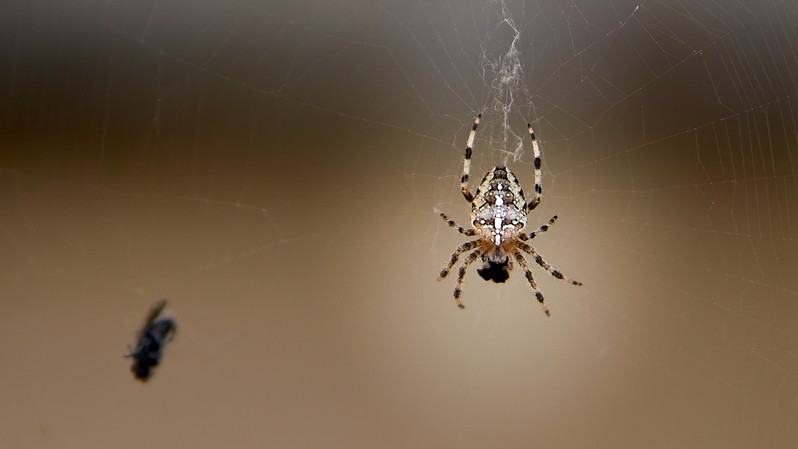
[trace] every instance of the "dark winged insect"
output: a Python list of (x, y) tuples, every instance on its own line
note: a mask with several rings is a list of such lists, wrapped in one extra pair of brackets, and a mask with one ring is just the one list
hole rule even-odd
[(142, 328), (137, 337), (137, 343), (135, 348), (129, 347), (129, 353), (125, 356), (133, 359), (131, 370), (136, 378), (145, 383), (152, 376), (154, 368), (161, 362), (166, 344), (173, 339), (177, 328), (176, 323), (172, 318), (160, 317), (167, 303), (166, 299), (162, 299), (153, 305)]

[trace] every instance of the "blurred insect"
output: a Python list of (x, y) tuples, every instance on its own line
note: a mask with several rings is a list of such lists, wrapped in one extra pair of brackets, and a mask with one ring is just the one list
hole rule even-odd
[(131, 369), (135, 377), (143, 382), (147, 381), (152, 374), (152, 370), (158, 365), (162, 357), (166, 343), (173, 339), (177, 328), (176, 323), (173, 319), (160, 316), (166, 305), (166, 299), (162, 299), (153, 305), (144, 324), (137, 337), (137, 344), (135, 350), (129, 346), (129, 352), (126, 356), (134, 359)]

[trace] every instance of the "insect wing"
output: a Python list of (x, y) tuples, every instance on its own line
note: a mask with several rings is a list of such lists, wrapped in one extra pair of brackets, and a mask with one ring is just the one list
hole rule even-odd
[(161, 299), (152, 306), (146, 320), (145, 321), (137, 336), (137, 340), (141, 340), (153, 325), (160, 315), (164, 309), (167, 303), (167, 299)]

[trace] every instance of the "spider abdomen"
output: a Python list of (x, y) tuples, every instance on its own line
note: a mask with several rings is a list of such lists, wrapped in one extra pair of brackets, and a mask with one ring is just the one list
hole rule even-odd
[(522, 190), (515, 175), (507, 168), (502, 166), (496, 166), (487, 173), (479, 187), (472, 203), (471, 216), (472, 224), (481, 238), (492, 242), (497, 246), (516, 238), (526, 224), (527, 214), (526, 204)]

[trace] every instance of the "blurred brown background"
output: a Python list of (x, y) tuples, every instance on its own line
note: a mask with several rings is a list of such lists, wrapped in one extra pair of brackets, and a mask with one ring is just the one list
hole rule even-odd
[[(798, 126), (798, 6), (793, 2), (612, 1), (413, 1), (36, 0), (3, 2), (0, 14), (0, 448), (529, 448), (798, 448)], [(549, 262), (586, 285), (572, 288), (534, 269), (552, 313), (548, 320), (540, 311), (519, 271), (504, 285), (484, 283), (472, 270), (466, 278), (463, 312), (452, 301), (453, 278), (438, 283), (435, 276), (463, 238), (434, 215), (435, 206), (467, 225), (468, 209), (459, 192), (463, 147), (475, 113), (485, 113), (474, 151), (473, 180), (497, 163), (508, 163), (529, 193), (534, 180), (524, 124), (533, 122), (544, 152), (544, 199), (529, 221), (533, 229), (558, 213), (560, 221), (534, 245)], [(153, 379), (145, 386), (133, 380), (125, 353), (152, 302), (167, 297), (180, 329)]]

